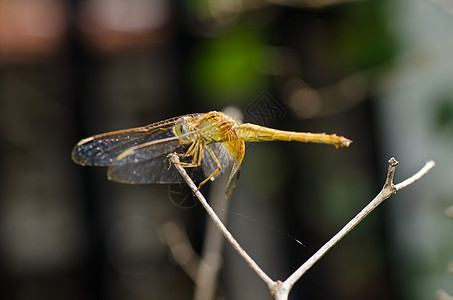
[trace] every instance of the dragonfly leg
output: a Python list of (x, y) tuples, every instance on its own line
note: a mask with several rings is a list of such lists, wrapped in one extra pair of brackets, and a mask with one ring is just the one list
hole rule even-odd
[[(211, 174), (203, 181), (200, 183), (198, 189), (199, 189), (209, 180), (219, 173), (222, 167), (215, 154), (212, 149), (208, 147), (204, 147), (204, 149), (206, 149), (216, 164), (217, 165), (217, 169)], [(201, 159), (200, 162), (201, 164)]]
[(197, 141), (193, 142), (184, 155), (182, 156), (193, 156), (197, 151), (197, 147), (199, 143), (200, 142)]
[(193, 156), (195, 151), (196, 151), (196, 147), (195, 146), (199, 143), (196, 141), (194, 141), (190, 146), (185, 153), (176, 153), (176, 155), (180, 157), (184, 157)]
[(179, 162), (184, 168), (195, 167), (200, 167), (201, 163), (205, 150), (207, 150), (209, 154), (217, 165), (217, 169), (198, 185), (198, 190), (209, 180), (219, 173), (222, 167), (220, 163), (211, 148), (207, 147), (202, 143), (198, 141), (193, 143), (185, 154), (179, 155), (185, 157), (189, 156), (193, 156), (193, 160), (189, 163)]
[(184, 157), (188, 157), (193, 156), (192, 162), (188, 163), (184, 162), (179, 162), (179, 164), (185, 168), (188, 167), (197, 167), (201, 165), (201, 161), (203, 154), (203, 149), (202, 144), (198, 141), (196, 141), (190, 146), (186, 153), (182, 154), (178, 154), (178, 156)]

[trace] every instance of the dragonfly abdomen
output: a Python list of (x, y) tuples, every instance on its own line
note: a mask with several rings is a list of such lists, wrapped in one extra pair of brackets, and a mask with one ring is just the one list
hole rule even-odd
[(265, 127), (253, 124), (242, 124), (236, 130), (236, 134), (239, 139), (249, 142), (268, 141), (294, 141), (310, 143), (330, 144), (339, 147), (348, 146), (352, 142), (348, 139), (334, 134), (316, 133), (297, 132), (278, 130)]
[[(317, 133), (290, 132), (287, 141), (295, 141), (311, 143), (317, 143), (334, 145), (336, 147), (348, 147), (352, 141), (342, 136), (339, 136), (335, 134)], [(285, 138), (280, 140), (286, 140)]]

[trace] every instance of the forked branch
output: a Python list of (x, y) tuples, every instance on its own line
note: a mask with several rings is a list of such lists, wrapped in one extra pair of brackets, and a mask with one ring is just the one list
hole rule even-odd
[(393, 184), (393, 179), (396, 167), (398, 163), (394, 158), (390, 158), (386, 181), (380, 193), (363, 209), (334, 236), (311, 257), (283, 282), (279, 280), (273, 281), (256, 263), (239, 244), (227, 229), (217, 216), (179, 162), (178, 155), (169, 155), (170, 160), (180, 173), (208, 213), (216, 225), (222, 232), (233, 247), (244, 259), (249, 265), (268, 286), (275, 299), (287, 299), (290, 291), (292, 287), (303, 275), (307, 271), (336, 244), (381, 203), (399, 190), (415, 182), (429, 172), (435, 165), (433, 160), (428, 161), (423, 168), (411, 177), (404, 181), (396, 185)]
[(435, 165), (434, 161), (431, 160), (427, 162), (423, 168), (413, 176), (399, 184), (395, 185), (393, 183), (393, 179), (396, 167), (398, 163), (393, 157), (388, 162), (389, 166), (386, 180), (384, 186), (377, 196), (350, 221), (335, 235), (325, 244), (288, 278), (283, 284), (292, 287), (297, 280), (308, 270), (328, 251), (336, 244), (358, 224), (372, 211), (385, 200), (395, 193), (399, 190), (411, 184), (423, 176), (432, 169)]

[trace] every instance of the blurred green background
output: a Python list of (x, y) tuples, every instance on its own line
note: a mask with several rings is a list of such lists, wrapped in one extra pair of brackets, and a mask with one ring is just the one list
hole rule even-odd
[[(399, 161), (395, 181), (400, 182), (414, 173), (430, 158), (439, 165), (425, 178), (388, 199), (295, 285), (289, 299), (433, 299), (440, 288), (453, 295), (453, 278), (446, 265), (453, 261), (453, 222), (444, 213), (453, 203), (453, 84), (453, 3), (430, 0), (365, 1), (343, 0), (205, 0), (183, 1), (147, 0), (0, 0), (0, 299), (192, 299), (194, 283), (170, 255), (162, 239), (162, 225), (174, 219), (182, 223), (195, 250), (201, 252), (206, 216), (201, 206), (175, 206), (172, 187), (161, 185), (122, 185), (107, 180), (105, 169), (79, 167), (70, 160), (71, 149), (77, 141), (92, 134), (148, 124), (177, 115), (235, 107), (243, 112), (243, 120), (286, 130), (334, 133), (348, 137), (355, 142), (347, 149), (295, 143), (265, 143), (248, 145), (237, 188), (226, 213), (230, 230), (261, 267), (274, 279), (285, 279), (372, 199), (384, 184), (388, 159), (393, 156)], [(265, 285), (227, 244), (216, 299), (272, 299)], [(209, 195), (210, 184), (202, 190)]]

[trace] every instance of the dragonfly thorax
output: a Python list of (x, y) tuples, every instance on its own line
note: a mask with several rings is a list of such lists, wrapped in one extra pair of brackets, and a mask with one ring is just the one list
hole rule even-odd
[(224, 142), (233, 140), (237, 138), (235, 133), (235, 129), (239, 124), (236, 120), (229, 116), (221, 112), (214, 111), (207, 113), (204, 118), (200, 119), (200, 121), (197, 125), (197, 130), (201, 133), (200, 136), (206, 143)]
[(184, 143), (192, 142), (195, 140), (202, 140), (205, 144), (229, 141), (236, 139), (235, 128), (239, 125), (237, 121), (221, 112), (214, 111), (203, 115), (198, 116), (194, 115), (184, 116), (176, 120), (173, 130), (174, 134), (182, 139)]

